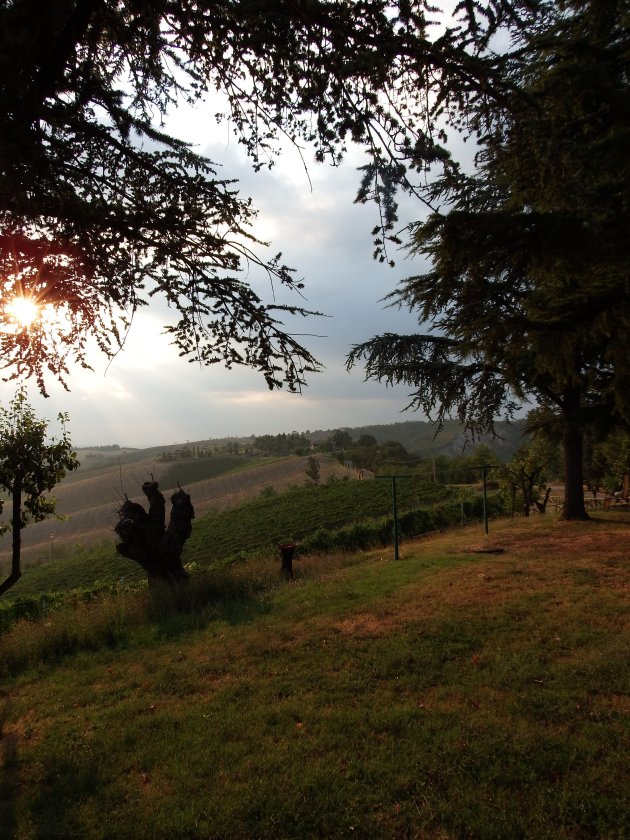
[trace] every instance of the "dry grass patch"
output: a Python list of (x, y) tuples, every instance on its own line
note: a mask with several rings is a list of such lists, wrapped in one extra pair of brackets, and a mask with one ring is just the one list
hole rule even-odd
[(494, 523), (493, 532), (484, 539), (481, 545), (488, 548), (501, 548), (514, 555), (546, 557), (551, 554), (560, 557), (573, 558), (594, 553), (601, 558), (627, 558), (630, 547), (630, 517), (607, 517), (603, 515), (584, 522), (563, 522), (552, 516), (541, 523), (537, 518), (533, 520), (505, 521)]

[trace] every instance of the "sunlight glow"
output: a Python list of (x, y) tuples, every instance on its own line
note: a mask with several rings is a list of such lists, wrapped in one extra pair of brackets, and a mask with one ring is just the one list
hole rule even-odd
[(37, 302), (32, 298), (20, 296), (16, 296), (11, 302), (7, 304), (5, 311), (16, 324), (20, 328), (25, 329), (29, 327), (40, 317), (41, 309)]

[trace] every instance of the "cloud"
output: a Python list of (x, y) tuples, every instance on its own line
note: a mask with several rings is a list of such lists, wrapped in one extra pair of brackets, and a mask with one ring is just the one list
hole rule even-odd
[[(141, 447), (218, 437), (393, 422), (410, 417), (399, 413), (407, 402), (405, 389), (387, 389), (376, 383), (364, 383), (362, 371), (346, 372), (344, 360), (351, 346), (378, 333), (416, 331), (417, 323), (409, 313), (384, 308), (381, 299), (393, 289), (399, 279), (423, 269), (421, 262), (409, 260), (403, 252), (393, 252), (398, 264), (393, 269), (373, 261), (370, 231), (377, 221), (375, 207), (354, 204), (360, 158), (356, 155), (340, 168), (313, 165), (310, 170), (311, 184), (298, 157), (290, 150), (271, 172), (255, 173), (236, 144), (218, 143), (216, 138), (203, 149), (210, 158), (224, 163), (219, 177), (239, 178), (238, 188), (243, 195), (251, 195), (259, 214), (254, 233), (272, 240), (268, 249), (261, 247), (267, 258), (282, 250), (283, 258), (305, 281), (304, 299), (281, 288), (272, 288), (265, 276), (252, 270), (249, 279), (267, 302), (290, 303), (323, 312), (330, 317), (287, 318), (287, 323), (326, 366), (321, 374), (313, 375), (302, 396), (269, 391), (262, 377), (249, 369), (237, 368), (227, 371), (216, 364), (206, 369), (180, 358), (162, 328), (173, 314), (157, 301), (138, 312), (124, 348), (109, 365), (101, 354), (92, 356), (94, 372), (72, 369), (69, 394), (50, 381), (50, 400), (42, 400), (31, 385), (30, 398), (41, 416), (52, 418), (60, 411), (69, 411), (74, 445), (113, 443)], [(412, 220), (419, 207), (406, 200), (400, 225)], [(13, 387), (4, 383), (1, 393), (3, 403), (12, 396)], [(203, 136), (200, 117), (194, 137)]]

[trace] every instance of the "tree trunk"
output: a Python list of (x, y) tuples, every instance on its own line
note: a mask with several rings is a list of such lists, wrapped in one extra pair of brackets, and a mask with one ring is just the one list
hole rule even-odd
[(529, 517), (531, 508), (533, 503), (534, 489), (534, 479), (528, 476), (524, 476), (522, 487), (524, 500), (523, 507), (523, 514), (525, 517)]
[(149, 513), (141, 505), (126, 499), (118, 512), (119, 518), (115, 530), (122, 541), (116, 546), (119, 554), (135, 561), (144, 569), (147, 574), (149, 584), (160, 582), (173, 583), (186, 580), (188, 576), (181, 561), (181, 556), (184, 544), (191, 533), (194, 509), (190, 501), (190, 496), (181, 488), (170, 497), (172, 505), (169, 525), (165, 528), (165, 502), (156, 482), (152, 481), (143, 484), (143, 491), (149, 500)]
[(579, 394), (570, 396), (565, 413), (565, 427), (563, 438), (564, 472), (565, 476), (564, 506), (561, 519), (569, 521), (589, 519), (584, 502), (583, 471), (582, 459), (583, 455), (583, 437), (579, 421), (576, 416), (579, 405)]
[(542, 502), (536, 501), (535, 503), (538, 510), (541, 514), (546, 512), (546, 509), (551, 492), (551, 487), (547, 487), (544, 498)]
[(22, 527), (21, 514), (22, 479), (21, 475), (17, 475), (14, 481), (12, 493), (12, 517), (11, 521), (12, 535), (12, 566), (10, 575), (0, 585), (0, 596), (15, 584), (21, 577), (21, 531)]

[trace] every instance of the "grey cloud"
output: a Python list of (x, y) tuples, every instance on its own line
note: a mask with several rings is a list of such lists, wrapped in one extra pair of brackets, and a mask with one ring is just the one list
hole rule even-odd
[[(283, 164), (270, 172), (254, 173), (237, 149), (212, 146), (206, 150), (210, 158), (225, 162), (225, 176), (239, 178), (238, 190), (252, 196), (259, 213), (260, 229), (274, 232), (267, 256), (282, 250), (284, 259), (306, 281), (305, 300), (276, 288), (279, 303), (295, 303), (328, 314), (328, 318), (286, 319), (293, 332), (317, 334), (303, 339), (325, 366), (323, 373), (313, 376), (302, 397), (268, 391), (262, 378), (250, 370), (235, 368), (228, 372), (218, 366), (202, 369), (179, 358), (160, 331), (170, 312), (156, 303), (136, 319), (127, 346), (107, 369), (102, 356), (94, 356), (95, 373), (72, 371), (70, 395), (51, 382), (51, 400), (41, 400), (31, 387), (31, 398), (40, 414), (53, 419), (58, 411), (69, 411), (74, 444), (113, 443), (146, 446), (213, 437), (396, 422), (407, 400), (405, 389), (387, 389), (376, 383), (364, 383), (362, 371), (346, 372), (344, 361), (351, 345), (382, 331), (411, 331), (418, 328), (414, 318), (407, 313), (385, 308), (379, 300), (393, 289), (398, 279), (421, 269), (401, 252), (393, 253), (398, 265), (393, 269), (372, 261), (370, 231), (376, 220), (375, 209), (352, 204), (359, 178), (352, 161), (340, 169), (312, 168), (313, 192), (300, 169)], [(265, 300), (271, 300), (271, 290), (265, 278), (253, 272), (250, 277)], [(417, 207), (406, 203), (403, 209), (410, 222)], [(9, 384), (2, 387), (3, 402), (13, 393)]]

